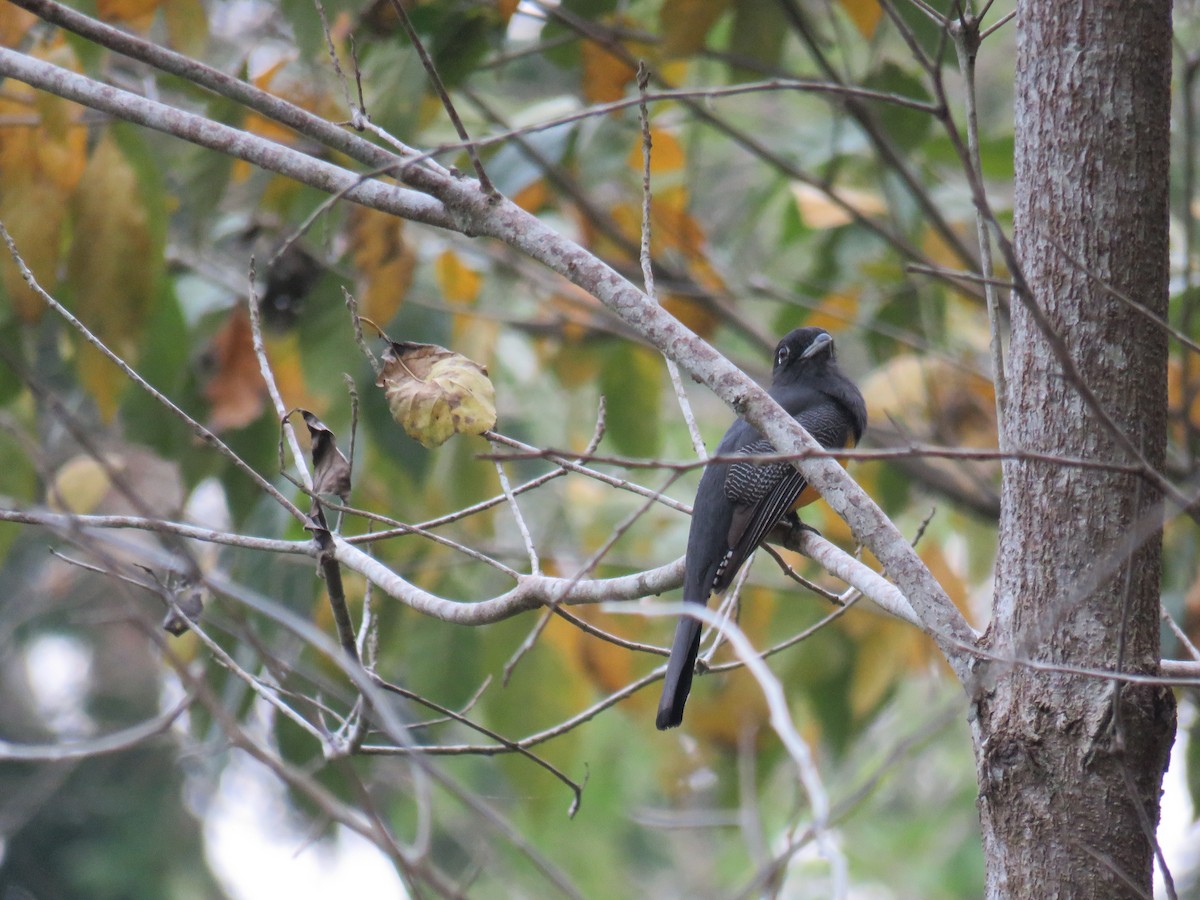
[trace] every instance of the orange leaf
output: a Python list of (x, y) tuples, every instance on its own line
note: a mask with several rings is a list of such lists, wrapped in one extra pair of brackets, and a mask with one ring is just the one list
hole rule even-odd
[(632, 82), (636, 74), (635, 67), (614, 55), (602, 45), (594, 41), (584, 40), (581, 45), (583, 84), (583, 93), (586, 100), (592, 103), (604, 103), (616, 101), (624, 96), (626, 86)]
[[(686, 158), (682, 143), (668, 130), (651, 127), (651, 173), (659, 175), (682, 170), (685, 166)], [(643, 154), (642, 141), (640, 136), (632, 148), (628, 161), (630, 168), (639, 173), (643, 170)]]
[(264, 408), (266, 397), (266, 386), (254, 351), (251, 327), (248, 312), (240, 304), (231, 310), (223, 325), (214, 335), (205, 351), (205, 357), (212, 373), (202, 391), (210, 406), (208, 427), (215, 432), (244, 427), (258, 418)]
[[(1185, 398), (1183, 365), (1177, 357), (1172, 357), (1168, 362), (1168, 408), (1170, 416), (1172, 437), (1181, 443), (1186, 440), (1186, 430), (1183, 423)], [(1194, 365), (1189, 368), (1187, 399), (1188, 400), (1187, 419), (1193, 428), (1200, 428), (1200, 370)]]
[[(320, 89), (313, 80), (284, 75), (291, 60), (281, 56), (262, 72), (252, 79), (254, 85), (311, 112), (332, 119), (340, 118), (340, 107), (327, 92)], [(302, 140), (294, 130), (256, 113), (248, 113), (243, 124), (244, 130), (288, 146), (295, 146)], [(253, 169), (252, 165), (242, 160), (236, 160), (232, 170), (232, 176), (235, 181), (245, 180)], [(281, 179), (289, 185), (294, 185), (289, 179)]]
[(703, 338), (708, 339), (714, 334), (720, 322), (720, 318), (711, 305), (697, 298), (668, 294), (661, 301), (663, 307), (688, 328)]
[[(289, 408), (300, 407), (318, 410), (327, 409), (327, 401), (316, 396), (309, 390), (305, 377), (305, 358), (299, 329), (294, 329), (278, 334), (264, 334), (265, 351), (275, 380), (285, 406)], [(331, 391), (340, 391), (341, 384), (329, 385)]]
[(857, 292), (835, 292), (827, 295), (805, 321), (806, 325), (821, 327), (835, 333), (846, 328), (847, 325), (856, 322), (859, 299)]
[(150, 27), (161, 0), (97, 0), (96, 9), (99, 16), (102, 20), (110, 22), (119, 22), (138, 30), (146, 30)]
[(884, 11), (877, 0), (840, 0), (842, 6), (864, 38), (872, 38)]
[(882, 426), (893, 418), (920, 440), (938, 435), (940, 443), (978, 447), (994, 447), (996, 443), (994, 388), (988, 379), (944, 359), (925, 358), (914, 354), (903, 354), (895, 357), (862, 382), (863, 393), (867, 402), (871, 421)]
[(0, 6), (0, 46), (11, 47), (16, 47), (32, 25), (38, 19), (35, 15), (10, 3)]
[(544, 179), (538, 178), (516, 192), (511, 198), (514, 203), (528, 212), (536, 212), (546, 205), (550, 197)]
[[(942, 235), (931, 227), (927, 227), (922, 237), (922, 247), (931, 262), (946, 268), (955, 269), (962, 266), (962, 260), (946, 241)], [(954, 224), (954, 230), (967, 246), (971, 246), (976, 240), (974, 226), (959, 222)]]
[(692, 259), (704, 254), (707, 244), (707, 237), (702, 226), (689, 212), (689, 195), (685, 185), (679, 185), (656, 191), (652, 197), (651, 208), (652, 224), (655, 234), (669, 247), (683, 251)]

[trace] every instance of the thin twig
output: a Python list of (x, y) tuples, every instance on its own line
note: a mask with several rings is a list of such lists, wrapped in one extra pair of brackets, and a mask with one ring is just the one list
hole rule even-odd
[(757, 682), (767, 704), (770, 723), (796, 767), (800, 779), (808, 795), (813, 819), (813, 825), (820, 853), (831, 867), (833, 879), (833, 897), (846, 896), (848, 880), (846, 861), (829, 832), (830, 803), (810, 748), (796, 728), (791, 716), (782, 686), (740, 628), (708, 608), (696, 603), (675, 603), (641, 606), (635, 609), (625, 606), (610, 605), (605, 611), (652, 616), (690, 616), (698, 619), (710, 628), (717, 628)]
[[(423, 44), (401, 0), (391, 0), (391, 5), (424, 67), (432, 85), (441, 102), (461, 141), (469, 144), (470, 138), (432, 59)], [(487, 175), (475, 147), (467, 145), (467, 151), (479, 181), (480, 189), (489, 196), (495, 196), (497, 192)]]
[[(638, 61), (637, 84), (641, 101), (638, 108), (642, 139), (642, 202), (641, 237), (639, 255), (642, 270), (644, 291), (652, 302), (658, 302), (655, 284), (651, 250), (652, 208), (651, 176), (652, 140), (646, 94), (649, 72), (644, 61)], [(687, 398), (677, 364), (668, 357), (664, 357), (667, 369), (674, 392), (698, 458), (705, 459), (707, 454), (690, 402)]]
[(1200, 651), (1166, 608), (1165, 605), (1160, 604), (1161, 616), (1175, 636), (1192, 657), (1196, 661), (1200, 662)]
[[(1004, 450), (1008, 442), (1005, 428), (1007, 396), (1007, 379), (1005, 373), (1001, 331), (1002, 326), (999, 300), (993, 278), (993, 261), (989, 227), (983, 209), (976, 205), (975, 214), (977, 240), (979, 245), (981, 274), (984, 288), (990, 335), (989, 340), (999, 443)], [(979, 32), (980, 18), (969, 16), (960, 3), (960, 16), (947, 24), (955, 47), (964, 88), (964, 100), (966, 111), (968, 161), (974, 178), (982, 183), (982, 169), (976, 101), (976, 58), (982, 38)]]
[(249, 299), (247, 306), (251, 329), (253, 349), (259, 366), (259, 370), (271, 399), (284, 436), (292, 453), (294, 464), (299, 472), (304, 487), (311, 492), (313, 485), (312, 478), (289, 417), (288, 410), (282, 399), (266, 352), (261, 323), (261, 315), (257, 293), (255, 287), (255, 262), (253, 256), (249, 263), (248, 280)]
[(166, 732), (195, 700), (194, 694), (190, 692), (175, 704), (160, 714), (139, 724), (99, 737), (76, 741), (67, 741), (44, 745), (24, 744), (0, 740), (0, 761), (11, 762), (59, 762), (75, 759), (82, 759), (114, 752), (119, 752), (140, 746), (150, 739)]
[(530, 574), (535, 575), (540, 574), (540, 564), (537, 550), (528, 526), (520, 509), (503, 465), (498, 459), (494, 463), (501, 487), (526, 548), (530, 564)]
[[(494, 740), (511, 751), (525, 757), (538, 766), (549, 772), (572, 791), (574, 798), (568, 810), (568, 818), (573, 818), (579, 808), (582, 798), (582, 785), (574, 781), (554, 765), (516, 742), (510, 740), (486, 726), (472, 720), (458, 712), (435, 702), (417, 693), (377, 677), (376, 682), (382, 689), (411, 700), (437, 712), (446, 718), (464, 725)], [(374, 748), (377, 754), (379, 748)]]
[[(590, 574), (620, 537), (653, 506), (656, 498), (650, 497), (617, 525), (602, 544), (578, 569), (571, 579), (565, 579), (559, 592), (551, 594), (546, 601), (546, 609), (533, 629), (505, 664), (503, 672), (503, 683), (507, 684), (516, 665), (532, 648), (548, 624), (554, 613), (580, 582)], [(672, 474), (659, 492), (665, 492), (678, 476)]]
[[(41, 287), (21, 256), (12, 238), (1, 221), (0, 232), (27, 285), (59, 316), (82, 335), (84, 339), (118, 367), (130, 380), (147, 393), (165, 409), (177, 417), (198, 437), (223, 455), (290, 514), (302, 522), (308, 520), (306, 516), (272, 484), (244, 461), (215, 434), (192, 418), (172, 401), (147, 382), (142, 376), (90, 331), (88, 327)], [(0, 54), (7, 52), (0, 48)]]

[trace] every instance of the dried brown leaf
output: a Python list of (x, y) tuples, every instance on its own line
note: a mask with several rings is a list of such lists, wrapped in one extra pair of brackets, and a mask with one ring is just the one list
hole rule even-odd
[(480, 434), (492, 428), (496, 423), (495, 392), (485, 367), (466, 357), (436, 345), (410, 342), (392, 342), (382, 356), (384, 367), (376, 384), (384, 388), (393, 418), (403, 426), (407, 434), (428, 448), (439, 446), (455, 433)]
[(334, 494), (344, 502), (350, 493), (351, 485), (351, 466), (349, 461), (337, 446), (335, 434), (310, 411), (301, 409), (300, 412), (309, 431), (311, 442), (311, 451), (314, 470), (314, 492), (318, 494)]

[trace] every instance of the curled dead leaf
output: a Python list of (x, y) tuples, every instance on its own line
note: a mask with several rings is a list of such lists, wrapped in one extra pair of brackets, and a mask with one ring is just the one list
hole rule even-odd
[(428, 448), (439, 446), (455, 433), (480, 434), (492, 428), (496, 423), (495, 392), (485, 367), (466, 357), (436, 345), (411, 342), (391, 342), (383, 355), (383, 368), (375, 384), (384, 388), (393, 418), (404, 427), (407, 434)]
[(344, 502), (350, 493), (351, 485), (351, 466), (348, 459), (337, 446), (335, 434), (308, 410), (299, 410), (309, 431), (311, 442), (311, 451), (313, 466), (313, 491), (318, 494), (332, 494), (337, 496)]

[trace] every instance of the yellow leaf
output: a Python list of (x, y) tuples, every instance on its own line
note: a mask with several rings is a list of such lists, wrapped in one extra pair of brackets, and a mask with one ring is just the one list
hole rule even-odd
[[(656, 70), (666, 85), (679, 85), (685, 83), (690, 73), (690, 62), (685, 59), (669, 60), (658, 63)], [(662, 109), (662, 104), (657, 108)]]
[(548, 362), (560, 384), (569, 389), (579, 388), (598, 378), (600, 369), (596, 355), (580, 351), (580, 348), (572, 342), (556, 345), (555, 351), (549, 358)]
[[(808, 227), (819, 230), (839, 227), (852, 221), (852, 215), (820, 189), (801, 182), (795, 182), (791, 187), (792, 195), (803, 220)], [(886, 202), (878, 194), (849, 188), (838, 188), (835, 193), (860, 213), (868, 217), (884, 213), (887, 209)]]
[(861, 613), (842, 617), (842, 629), (854, 637), (857, 648), (848, 695), (850, 702), (850, 712), (855, 719), (860, 719), (875, 710), (895, 681), (906, 670), (921, 668), (926, 664), (932, 647), (931, 642), (918, 630), (907, 624), (883, 615)]
[[(932, 263), (951, 269), (961, 268), (963, 264), (961, 257), (954, 251), (939, 232), (930, 226), (926, 228), (922, 238), (922, 248)], [(954, 225), (954, 230), (967, 246), (971, 246), (976, 240), (976, 233), (973, 226), (960, 222)]]
[[(72, 458), (62, 465), (54, 475), (52, 486), (48, 492), (48, 504), (54, 509), (84, 515), (94, 512), (108, 493), (111, 486), (111, 479), (104, 465), (90, 455), (82, 454)], [(118, 472), (124, 469), (116, 455), (105, 458), (106, 462)]]
[[(286, 408), (302, 407), (325, 412), (328, 406), (328, 399), (317, 395), (309, 387), (306, 377), (305, 349), (302, 345), (300, 331), (294, 329), (278, 334), (265, 334), (265, 350), (279, 391)], [(341, 384), (325, 385), (328, 392), (340, 394)]]
[(353, 261), (366, 283), (359, 296), (360, 313), (381, 324), (389, 321), (399, 309), (412, 281), (416, 262), (416, 253), (403, 238), (403, 221), (386, 213), (357, 206), (352, 209), (350, 225), (350, 241)]
[[(11, 80), (6, 82), (0, 100), (0, 113), (12, 121), (14, 126), (0, 129), (0, 188), (38, 178), (53, 182), (66, 193), (73, 189), (81, 177), (86, 161), (87, 129), (79, 124), (81, 108), (69, 102)], [(31, 56), (73, 71), (80, 71), (70, 47), (59, 38), (49, 43), (37, 45), (29, 51)]]
[[(895, 357), (861, 383), (875, 441), (884, 444), (934, 443), (943, 445), (990, 449), (997, 445), (994, 387), (988, 378), (948, 359), (922, 357), (916, 354), (903, 354)], [(995, 462), (923, 458), (920, 466), (948, 485), (956, 485), (967, 495), (978, 495), (984, 485), (999, 481), (999, 466)]]
[[(1171, 423), (1171, 436), (1180, 443), (1186, 440), (1187, 427), (1184, 421), (1183, 408), (1185, 400), (1184, 379), (1184, 366), (1178, 357), (1172, 357), (1168, 362), (1167, 384), (1169, 419)], [(1189, 402), (1187, 418), (1193, 428), (1200, 428), (1200, 372), (1194, 365), (1188, 368), (1188, 382), (1186, 394)]]
[[(60, 237), (66, 209), (61, 192), (53, 185), (41, 179), (31, 179), (27, 182), (5, 186), (0, 195), (0, 221), (4, 222), (24, 261), (44, 289), (53, 293), (56, 286), (55, 274), (60, 253)], [(5, 291), (19, 317), (27, 323), (37, 321), (44, 312), (45, 303), (25, 282), (15, 265), (0, 266), (0, 277)]]
[(163, 11), (169, 46), (196, 58), (203, 57), (207, 44), (209, 35), (207, 15), (204, 5), (200, 0), (164, 0)]
[[(602, 694), (612, 693), (633, 680), (637, 675), (634, 655), (611, 643), (597, 639), (556, 616), (546, 631), (546, 637), (561, 653), (563, 660), (568, 660), (577, 673), (591, 683)], [(576, 614), (586, 622), (609, 633), (631, 640), (638, 640), (641, 636), (634, 617), (601, 613), (597, 610), (579, 608)]]
[(878, 0), (840, 0), (842, 6), (864, 38), (871, 39), (882, 16), (883, 11)]
[(428, 448), (439, 446), (455, 433), (480, 434), (492, 428), (496, 423), (495, 390), (488, 377), (486, 368), (463, 356), (436, 345), (410, 342), (392, 342), (382, 356), (384, 367), (376, 383), (384, 388), (393, 418), (403, 426), (407, 434)]
[[(79, 124), (80, 107), (11, 80), (6, 82), (0, 101), (0, 116), (21, 125), (0, 129), (0, 220), (4, 221), (27, 265), (43, 288), (54, 292), (63, 232), (70, 196), (80, 181), (86, 164), (87, 129)], [(0, 279), (20, 318), (33, 322), (42, 315), (44, 304), (24, 282), (14, 265), (0, 266)], [(37, 45), (29, 51), (32, 56), (72, 70), (78, 69), (69, 47), (59, 38), (50, 43)]]
[[(68, 259), (68, 271), (75, 290), (75, 311), (102, 342), (132, 365), (135, 361), (138, 345), (154, 296), (154, 267), (151, 257), (153, 249), (148, 216), (136, 174), (113, 139), (106, 134), (95, 148), (74, 199), (74, 237)], [(80, 360), (81, 379), (96, 400), (106, 419), (115, 414), (118, 394), (125, 386), (125, 377), (89, 345), (82, 346)]]
[(667, 58), (692, 55), (704, 47), (709, 31), (729, 6), (729, 0), (664, 0), (659, 12), (659, 23), (663, 41), (661, 54)]
[(994, 388), (988, 379), (946, 359), (922, 357), (916, 354), (903, 354), (895, 357), (862, 382), (862, 390), (868, 406), (870, 420), (882, 426), (893, 418), (920, 441), (938, 434), (940, 443), (978, 447), (994, 447), (996, 443)]
[(54, 184), (65, 197), (79, 184), (87, 164), (87, 129), (80, 124), (78, 109), (63, 101), (44, 93), (39, 96), (37, 105), (41, 120), (41, 127), (34, 132), (37, 143), (35, 155), (42, 177)]
[(477, 299), (481, 285), (481, 279), (478, 273), (466, 265), (459, 254), (449, 249), (442, 252), (435, 261), (435, 276), (444, 298), (450, 303), (471, 304)]

